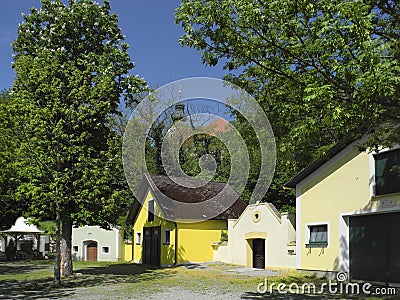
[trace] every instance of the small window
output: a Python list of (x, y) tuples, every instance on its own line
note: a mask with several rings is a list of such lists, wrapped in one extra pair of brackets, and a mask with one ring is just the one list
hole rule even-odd
[(324, 224), (326, 225), (323, 225), (309, 226), (309, 240), (307, 245), (305, 246), (310, 247), (326, 247), (328, 243), (328, 225)]
[(395, 149), (397, 150), (387, 151), (374, 155), (375, 165), (375, 196), (384, 195), (396, 193), (400, 193), (400, 149)]
[(154, 204), (154, 200), (149, 200), (148, 203), (148, 222), (150, 222), (154, 221), (154, 209), (155, 205)]
[(163, 243), (167, 245), (170, 245), (170, 239), (171, 231), (170, 229), (166, 229), (164, 232), (164, 239)]
[(139, 245), (141, 244), (141, 232), (137, 232), (136, 235), (136, 244)]
[(73, 246), (72, 248), (72, 252), (75, 253), (77, 253), (79, 251), (79, 247), (77, 246)]
[(102, 249), (102, 254), (109, 254), (110, 250), (109, 246), (103, 246)]

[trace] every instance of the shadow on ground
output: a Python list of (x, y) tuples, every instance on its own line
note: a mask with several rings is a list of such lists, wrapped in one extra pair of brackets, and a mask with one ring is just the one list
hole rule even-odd
[[(53, 277), (48, 277), (47, 279), (33, 280), (0, 280), (0, 299), (58, 299), (75, 295), (74, 289), (82, 287), (88, 288), (89, 287), (102, 286), (123, 283), (136, 283), (144, 281), (153, 281), (173, 275), (175, 272), (172, 267), (166, 271), (149, 266), (126, 263), (127, 264), (110, 265), (91, 267), (78, 268), (74, 271), (74, 275), (66, 277), (62, 279), (62, 285), (59, 287), (53, 287)], [(15, 269), (3, 270), (3, 274), (14, 274), (18, 268), (23, 267), (18, 265)], [(26, 273), (35, 270), (35, 268), (28, 270), (21, 270)], [(45, 266), (33, 266), (39, 268), (45, 268)]]
[(115, 275), (137, 275), (161, 269), (160, 267), (157, 267), (146, 265), (130, 263), (121, 263), (117, 264), (112, 264), (104, 266), (84, 267), (79, 267), (74, 269), (75, 274), (89, 274), (96, 275), (100, 274)]
[(20, 262), (15, 262), (10, 263), (10, 262), (0, 264), (0, 275), (16, 274), (20, 274), (29, 273), (33, 271), (45, 270), (49, 268), (49, 265), (45, 263), (32, 264), (29, 262), (18, 261)]

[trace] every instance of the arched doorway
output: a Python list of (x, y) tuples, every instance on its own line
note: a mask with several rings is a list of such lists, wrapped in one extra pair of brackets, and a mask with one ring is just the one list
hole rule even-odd
[(86, 260), (89, 261), (97, 261), (98, 247), (98, 246), (97, 242), (96, 242), (92, 241), (94, 242), (89, 242), (86, 247)]

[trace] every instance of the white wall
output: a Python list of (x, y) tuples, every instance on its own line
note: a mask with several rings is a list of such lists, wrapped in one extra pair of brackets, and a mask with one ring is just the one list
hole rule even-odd
[[(259, 233), (265, 236), (266, 242), (266, 254), (265, 259), (266, 263), (266, 267), (283, 267), (294, 268), (296, 261), (295, 255), (290, 255), (288, 250), (295, 250), (295, 239), (296, 235), (294, 226), (295, 222), (293, 214), (290, 215), (286, 214), (279, 215), (266, 203), (249, 205), (240, 217), (236, 220), (229, 220), (228, 225), (228, 246), (220, 246), (214, 251), (214, 261), (220, 261), (242, 265), (248, 265), (251, 258), (251, 250), (248, 245), (247, 237), (253, 233)], [(257, 212), (259, 219), (254, 217)]]
[(1, 235), (0, 237), (0, 250), (1, 252), (5, 252), (5, 240)]
[[(123, 231), (118, 229), (114, 228), (110, 230), (105, 230), (98, 226), (84, 226), (77, 228), (73, 228), (72, 233), (72, 253), (73, 259), (78, 260), (86, 260), (87, 250), (87, 245), (91, 242), (97, 242), (97, 261), (117, 261), (122, 260), (123, 256)], [(102, 250), (103, 247), (109, 247), (109, 253), (104, 253)], [(78, 246), (78, 251), (74, 253), (74, 246)]]

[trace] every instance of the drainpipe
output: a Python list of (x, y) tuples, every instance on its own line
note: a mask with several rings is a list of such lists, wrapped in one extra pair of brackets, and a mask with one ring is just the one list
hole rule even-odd
[(175, 228), (175, 238), (174, 255), (174, 265), (177, 265), (178, 259), (178, 226), (177, 222), (174, 222)]
[(134, 261), (135, 257), (134, 258), (135, 250), (135, 243), (136, 245), (135, 236), (135, 231), (132, 227), (132, 250), (131, 249), (132, 255), (132, 260), (130, 261)]

